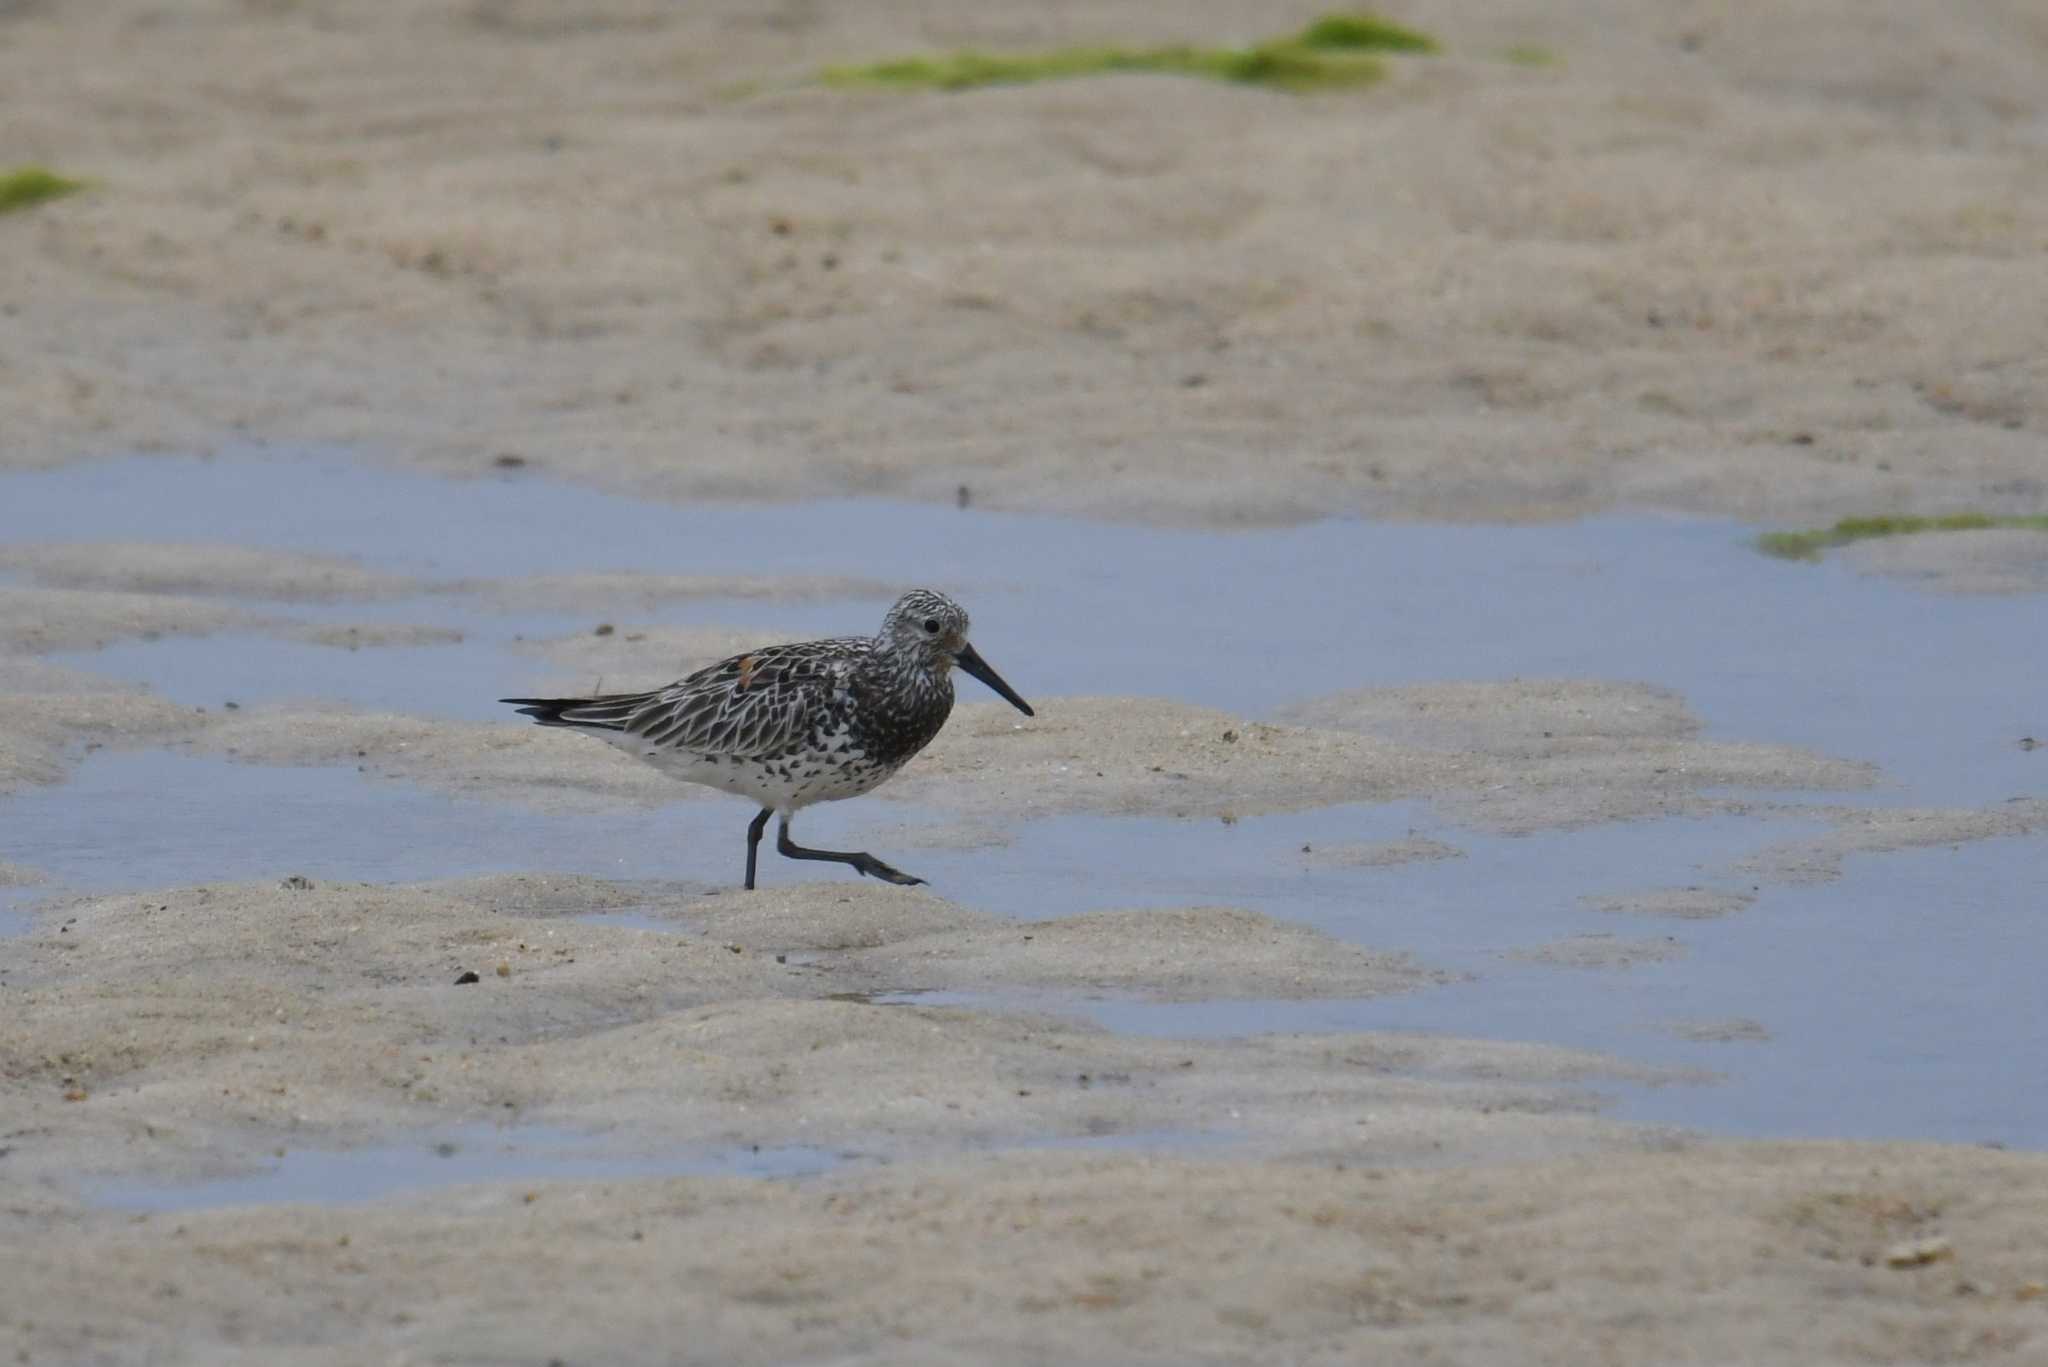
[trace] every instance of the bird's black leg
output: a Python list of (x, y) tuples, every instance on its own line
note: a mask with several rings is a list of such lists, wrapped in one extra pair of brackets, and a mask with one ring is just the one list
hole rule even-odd
[(923, 884), (925, 880), (902, 872), (864, 852), (840, 852), (806, 848), (795, 845), (789, 837), (789, 818), (785, 817), (779, 822), (777, 849), (780, 854), (793, 859), (838, 862), (848, 864), (862, 874), (900, 885)]
[(748, 828), (748, 836), (746, 874), (744, 886), (745, 890), (754, 890), (756, 885), (756, 872), (757, 848), (765, 829), (766, 824), (772, 813), (772, 809), (764, 807), (751, 822)]

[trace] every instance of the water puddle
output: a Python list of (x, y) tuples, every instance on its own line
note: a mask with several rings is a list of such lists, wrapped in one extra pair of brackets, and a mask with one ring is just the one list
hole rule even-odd
[[(2048, 1090), (2038, 1086), (2039, 1060), (2048, 1056), (2048, 998), (2038, 987), (2048, 876), (2039, 840), (2015, 838), (1849, 857), (1840, 880), (1816, 886), (1763, 886), (1750, 908), (1720, 920), (1680, 922), (1603, 913), (1578, 904), (1577, 894), (1652, 867), (1676, 885), (1747, 886), (1701, 874), (1741, 844), (1738, 822), (1657, 822), (1514, 840), (1465, 840), (1466, 859), (1360, 872), (1347, 890), (1326, 887), (1317, 898), (1243, 900), (1364, 943), (1412, 947), (1425, 961), (1474, 975), (1442, 989), (1363, 1000), (1146, 1002), (1116, 995), (913, 992), (877, 996), (877, 1002), (1066, 1011), (1120, 1032), (1182, 1038), (1389, 1030), (1542, 1042), (1721, 1075), (1712, 1087), (1650, 1087), (1605, 1083), (1620, 1118), (1739, 1136), (1897, 1138), (2048, 1147)], [(1569, 936), (1612, 936), (1632, 940), (1670, 938), (1682, 953), (1624, 968), (1576, 969), (1507, 958), (1514, 951)], [(1198, 847), (1209, 851), (1236, 838), (1212, 833)]]
[[(0, 805), (6, 820), (0, 850), (34, 854), (37, 866), (66, 891), (90, 892), (274, 879), (297, 874), (320, 880), (389, 883), (540, 870), (627, 879), (674, 876), (678, 867), (653, 863), (648, 852), (673, 847), (681, 817), (709, 824), (710, 813), (735, 814), (723, 804), (689, 803), (661, 810), (622, 808), (600, 814), (513, 812), (496, 803), (450, 796), (340, 768), (277, 768), (157, 751), (95, 753), (61, 786), (30, 791)], [(742, 835), (724, 842), (742, 852)]]
[[(217, 542), (359, 558), (368, 567), (440, 580), (615, 570), (684, 574), (821, 575), (950, 587), (975, 611), (977, 644), (1027, 697), (1149, 693), (1259, 716), (1340, 688), (1515, 676), (1630, 679), (1677, 689), (1718, 738), (1794, 744), (1883, 766), (1888, 787), (1855, 803), (1980, 806), (2048, 789), (2048, 759), (2015, 743), (2036, 734), (2048, 649), (2032, 599), (1942, 597), (1830, 564), (1789, 566), (1750, 549), (1751, 529), (1727, 522), (1628, 517), (1524, 528), (1345, 523), (1216, 534), (848, 500), (794, 506), (645, 504), (523, 477), (445, 482), (319, 457), (119, 460), (0, 478), (0, 539)], [(817, 845), (875, 849), (967, 904), (1025, 919), (1119, 907), (1236, 904), (1476, 976), (1446, 989), (1361, 1002), (1069, 1003), (1115, 1029), (1193, 1035), (1386, 1028), (1543, 1041), (1725, 1073), (1713, 1088), (1612, 1088), (1624, 1116), (1732, 1133), (1900, 1135), (2048, 1146), (2048, 1100), (2026, 1071), (2048, 1045), (2042, 995), (2028, 974), (2048, 946), (2040, 839), (1857, 857), (1832, 885), (1764, 887), (1746, 912), (1711, 921), (1656, 921), (1591, 911), (1580, 896), (1695, 884), (1748, 892), (1729, 866), (1758, 847), (1818, 828), (1780, 815), (1649, 821), (1507, 839), (1450, 828), (1425, 805), (1350, 806), (1225, 823), (1072, 817), (1018, 825), (998, 848), (917, 850), (889, 832), (944, 816), (875, 801), (807, 812), (803, 834)], [(64, 785), (0, 801), (0, 854), (47, 871), (68, 891), (279, 877), (395, 882), (503, 871), (585, 872), (623, 879), (737, 880), (746, 811), (724, 801), (546, 816), (335, 769), (273, 769), (181, 755), (97, 753)], [(553, 671), (523, 641), (591, 629), (586, 617), (454, 592), (389, 601), (276, 608), (304, 622), (411, 622), (459, 629), (460, 644), (344, 650), (260, 632), (124, 643), (62, 659), (203, 706), (301, 697), (518, 725), (493, 699)], [(694, 599), (617, 609), (618, 622), (753, 627), (789, 638), (867, 629), (880, 604), (841, 600)], [(1622, 968), (1565, 968), (1509, 956), (1553, 941), (1590, 934), (1671, 943), (1675, 956)], [(1351, 868), (1300, 854), (1301, 845), (1397, 840), (1418, 832), (1461, 849), (1463, 858)], [(0, 893), (0, 936), (20, 927), (38, 889)], [(654, 909), (610, 913), (615, 923), (682, 932), (687, 926)], [(835, 877), (768, 862), (768, 879)]]
[(738, 1146), (682, 1149), (656, 1156), (630, 1154), (604, 1138), (535, 1126), (501, 1128), (471, 1127), (409, 1142), (342, 1150), (294, 1149), (266, 1159), (259, 1170), (231, 1177), (190, 1183), (122, 1180), (87, 1188), (86, 1196), (101, 1206), (134, 1211), (170, 1212), (245, 1205), (296, 1203), (343, 1204), (366, 1202), (424, 1189), (513, 1181), (591, 1181), (703, 1176), (787, 1179), (822, 1174), (857, 1156), (809, 1146)]
[[(1518, 837), (1481, 836), (1433, 822), (1421, 804), (1350, 805), (1224, 822), (1064, 817), (1019, 826), (1006, 846), (898, 854), (944, 893), (1022, 921), (1113, 909), (1205, 903), (1246, 906), (1372, 947), (1397, 946), (1471, 979), (1428, 991), (1366, 1000), (1146, 1002), (1115, 996), (992, 996), (923, 991), (880, 999), (1075, 1012), (1117, 1031), (1181, 1037), (1398, 1029), (1542, 1042), (1726, 1074), (1713, 1088), (1614, 1088), (1624, 1117), (1733, 1134), (1934, 1138), (2048, 1145), (2048, 1097), (2029, 1077), (2048, 1045), (2048, 1004), (2034, 983), (2048, 883), (2037, 840), (2013, 839), (1849, 858), (1842, 880), (1821, 886), (1763, 887), (1750, 908), (1716, 921), (1677, 921), (1600, 913), (1580, 897), (1657, 886), (1750, 889), (1728, 866), (1759, 845), (1757, 824), (1742, 817), (1679, 818)], [(651, 881), (738, 865), (744, 811), (726, 802), (539, 816), (338, 769), (280, 769), (163, 753), (97, 753), (71, 782), (11, 801), (8, 840), (70, 890), (283, 878), (392, 882), (538, 869)], [(1572, 969), (1510, 957), (1574, 935), (1672, 943), (1675, 957), (1621, 968)], [(1400, 839), (1417, 832), (1457, 846), (1460, 857), (1384, 867), (1318, 866), (1299, 846)], [(937, 813), (828, 807), (806, 815), (818, 840), (860, 848)], [(585, 919), (672, 934), (694, 934), (689, 908), (648, 905)], [(0, 892), (0, 932), (22, 929), (46, 886)], [(1753, 1025), (1762, 1037), (1675, 1038), (1671, 1029), (1733, 1020)], [(1772, 840), (1818, 832), (1820, 822), (1777, 821)], [(222, 842), (218, 832), (261, 826), (263, 841)], [(165, 799), (168, 793), (206, 793), (204, 804)]]
[[(1724, 521), (1619, 516), (1528, 528), (1339, 522), (1219, 534), (847, 499), (795, 505), (645, 503), (521, 476), (455, 481), (400, 474), (329, 455), (113, 460), (0, 477), (0, 539), (217, 542), (356, 558), (374, 568), (444, 580), (608, 570), (693, 574), (820, 575), (950, 587), (975, 611), (979, 645), (1026, 695), (1133, 694), (1172, 697), (1256, 716), (1335, 688), (1505, 677), (1596, 677), (1662, 684), (1681, 691), (1717, 736), (1802, 745), (1880, 764), (1921, 803), (1972, 805), (2042, 788), (2042, 764), (2015, 744), (2042, 726), (2027, 685), (2048, 670), (2048, 649), (2029, 599), (1937, 596), (1828, 563), (1793, 565), (1754, 552), (1751, 528)], [(504, 679), (531, 679), (545, 668), (491, 651), (590, 622), (439, 595), (426, 599), (318, 610), (333, 619), (412, 620), (464, 630), (463, 645), (420, 649), (385, 672), (338, 661), (349, 652), (252, 639), (125, 648), (101, 669), (171, 684), (172, 696), (201, 703), (301, 695), (330, 661), (325, 697), (388, 706), (397, 679), (411, 712), (488, 716)], [(875, 603), (712, 598), (617, 612), (629, 620), (756, 628), (794, 637), (869, 629)]]
[[(904, 853), (901, 863), (940, 886), (971, 890), (976, 906), (1030, 921), (1108, 908), (1218, 904), (1257, 908), (1358, 943), (1403, 946), (1433, 963), (1455, 968), (1491, 967), (1472, 957), (1591, 928), (1622, 933), (1650, 933), (1649, 922), (1588, 912), (1577, 903), (1581, 895), (1668, 885), (1750, 886), (1723, 868), (1757, 847), (1761, 827), (1752, 817), (1721, 816), (1640, 821), (1521, 836), (1490, 836), (1453, 827), (1418, 803), (1350, 804), (1222, 821), (1140, 817), (1066, 816), (1018, 825), (1006, 845), (977, 850)], [(1459, 856), (1379, 866), (1348, 865), (1319, 857), (1312, 851), (1350, 843), (1395, 842), (1412, 836), (1432, 838), (1459, 851)], [(1818, 832), (1821, 823), (1781, 819), (1767, 828), (1775, 840)], [(807, 829), (826, 813), (805, 813)]]
[(48, 889), (35, 886), (0, 888), (0, 940), (26, 931), (32, 922), (34, 905), (48, 896)]
[[(284, 702), (343, 701), (362, 709), (470, 721), (503, 719), (508, 710), (496, 702), (511, 680), (534, 677), (542, 672), (533, 658), (515, 653), (494, 631), (476, 628), (473, 620), (462, 641), (444, 645), (341, 648), (275, 636), (244, 633), (115, 642), (99, 650), (51, 654), (51, 663), (137, 683), (179, 704), (210, 709)], [(419, 620), (435, 624), (458, 616), (437, 607)]]

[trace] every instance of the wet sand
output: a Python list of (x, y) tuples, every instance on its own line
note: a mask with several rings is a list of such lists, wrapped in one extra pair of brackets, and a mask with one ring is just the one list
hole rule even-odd
[(1970, 841), (2031, 834), (2048, 828), (2048, 799), (2015, 798), (1988, 810), (1895, 809), (1882, 811), (1837, 810), (1833, 829), (1823, 836), (1768, 847), (1741, 861), (1739, 871), (1775, 881), (1797, 883), (1824, 882), (1841, 876), (1844, 858), (1860, 852), (1889, 851), (1958, 844)]
[[(91, 191), (0, 220), (14, 272), (0, 289), (1, 468), (53, 467), (93, 455), (335, 443), (392, 469), (571, 483), (679, 502), (856, 495), (1219, 528), (1339, 515), (1527, 522), (1629, 507), (1816, 523), (1867, 512), (2046, 512), (2048, 182), (2041, 174), (2048, 26), (2031, 5), (1818, 4), (1770, 16), (1658, 5), (1424, 3), (1399, 13), (1446, 44), (1366, 91), (1309, 97), (1138, 76), (943, 96), (820, 89), (818, 67), (940, 48), (1247, 40), (1304, 23), (1318, 7), (1100, 5), (1054, 10), (733, 4), (143, 5), (0, 5), (10, 155), (90, 179)], [(1553, 1044), (1400, 1031), (1286, 1029), (1185, 1038), (1091, 1025), (1091, 1005), (1407, 1000), (1475, 984), (1389, 932), (1363, 941), (1216, 900), (1003, 917), (944, 895), (777, 869), (760, 894), (730, 890), (738, 829), (697, 881), (658, 883), (548, 871), (405, 883), (382, 875), (76, 891), (7, 847), (0, 967), (0, 1353), (24, 1361), (1190, 1362), (1263, 1361), (2031, 1363), (2048, 1343), (2048, 1162), (1967, 1144), (1731, 1142), (1613, 1118), (1603, 1087), (1712, 1091), (1711, 1074)], [(1060, 817), (1223, 823), (1348, 803), (1416, 803), (1455, 830), (1285, 845), (1290, 870), (1408, 879), (1467, 864), (1465, 844), (1663, 820), (1751, 822), (1747, 854), (1653, 875), (1576, 874), (1571, 896), (1613, 931), (1530, 937), (1500, 961), (1535, 964), (1558, 991), (1694, 967), (1764, 898), (1838, 882), (1847, 860), (2042, 837), (2042, 800), (1886, 806), (1897, 776), (1819, 745), (1706, 725), (1683, 693), (1626, 678), (1447, 679), (1385, 687), (1336, 673), (1274, 717), (1149, 696), (1038, 696), (1037, 720), (977, 701), (871, 807), (876, 847), (972, 851)], [(670, 618), (677, 604), (843, 604), (851, 631), (899, 584), (872, 568), (475, 573), (278, 549), (265, 535), (0, 546), (0, 800), (58, 790), (97, 754), (150, 753), (354, 774), (395, 794), (498, 804), (505, 827), (700, 800), (600, 746), (531, 728), (305, 701), (193, 706), (95, 671), (91, 651), (210, 636), (368, 654), (461, 647), (479, 608), (563, 618), (515, 645), (521, 688), (642, 687), (778, 631)], [(464, 1181), (461, 1154), (399, 1196), (135, 1213), (101, 1197), (259, 1172), (273, 1155), (440, 1141), (559, 1133), (667, 1172)], [(2041, 537), (1997, 531), (1834, 551), (1851, 570), (1964, 596), (2038, 593)], [(1781, 1024), (1730, 1010), (1657, 1027), (1727, 1053), (1769, 1048)], [(816, 1153), (814, 1176), (738, 1178), (754, 1148)]]
[[(1015, 922), (915, 889), (795, 879), (778, 866), (760, 893), (535, 873), (422, 884), (217, 885), (47, 900), (7, 950), (0, 1046), (10, 1116), (6, 1323), (29, 1359), (265, 1353), (318, 1362), (360, 1354), (493, 1359), (544, 1342), (547, 1355), (670, 1360), (675, 1316), (706, 1325), (684, 1360), (774, 1362), (824, 1352), (881, 1362), (919, 1354), (1164, 1362), (1431, 1350), (1475, 1361), (1571, 1361), (1596, 1340), (1631, 1358), (1709, 1343), (1761, 1361), (1915, 1362), (1962, 1342), (1989, 1361), (2025, 1361), (2040, 1333), (2038, 1220), (2048, 1187), (2040, 1156), (1909, 1145), (1737, 1144), (1606, 1118), (1595, 1085), (1712, 1087), (1712, 1078), (1549, 1045), (1353, 1032), (1192, 1039), (1114, 1034), (1072, 1016), (1073, 996), (1166, 1001), (1364, 997), (1432, 991), (1455, 977), (1393, 946), (1356, 945), (1240, 907), (1143, 908)], [(1278, 800), (1288, 778), (1327, 783), (1316, 801), (1426, 795), (1486, 827), (1462, 794), (1568, 744), (1581, 790), (1629, 792), (1645, 745), (1704, 744), (1677, 699), (1646, 720), (1639, 688), (1551, 681), (1534, 691), (1570, 701), (1570, 736), (1461, 724), (1473, 686), (1357, 693), (1307, 709), (1382, 720), (1434, 747), (1428, 764), (1361, 732), (1232, 723), (1159, 700), (1046, 700), (1045, 716), (1119, 738), (1067, 801), (1084, 811), (1205, 812)], [(531, 729), (260, 708), (180, 715), (170, 742), (259, 764), (345, 764), (506, 802), (508, 813), (678, 800), (604, 748)], [(473, 1147), (566, 1133), (658, 1171), (629, 1181), (536, 1175), (463, 1188), (459, 1156), (415, 1194), (341, 1206), (262, 1203), (137, 1217), (93, 1205), (96, 1190), (241, 1177), (276, 1154), (411, 1141), (423, 1155), (446, 1133)], [(1034, 809), (1017, 777), (1073, 743), (974, 705), (907, 780), (1007, 826)], [(2038, 803), (1978, 812), (1837, 809), (1831, 833), (1761, 848), (1742, 876), (1801, 884), (1856, 853), (2025, 833)], [(1550, 973), (1630, 972), (1686, 953), (1674, 935), (1575, 936), (1511, 954)], [(822, 1176), (775, 1180), (659, 1176), (658, 1167), (792, 1145), (824, 1155)], [(1739, 913), (1749, 897), (1680, 888), (1590, 898), (1600, 909), (1682, 921)], [(1440, 841), (1328, 849), (1367, 868), (1427, 864), (1459, 853)], [(1738, 1047), (1770, 1031), (1741, 1019), (1670, 1022), (1674, 1037)], [(328, 1306), (288, 1331), (276, 1305), (319, 1287)], [(1925, 1266), (1886, 1263), (1899, 1247), (1946, 1239)], [(116, 1286), (82, 1299), (62, 1290), (112, 1269)], [(1703, 1289), (1740, 1298), (1740, 1315), (1699, 1309)], [(1445, 715), (1423, 729), (1402, 720), (1432, 697)], [(1765, 789), (1784, 782), (1776, 761), (1747, 771)], [(1169, 783), (1147, 761), (1176, 754), (1185, 766)], [(1557, 822), (1590, 820), (1586, 803), (1560, 802)]]
[[(1060, 1155), (963, 1163), (800, 1185), (728, 1181), (548, 1185), (449, 1193), (401, 1205), (97, 1217), (26, 1258), (12, 1240), (0, 1258), (52, 1343), (88, 1356), (145, 1338), (206, 1344), (214, 1361), (257, 1361), (263, 1352), (213, 1337), (226, 1318), (242, 1344), (296, 1343), (293, 1360), (733, 1362), (1186, 1361), (1340, 1361), (1391, 1354), (1499, 1364), (1585, 1362), (1589, 1339), (1616, 1362), (1669, 1360), (1676, 1351), (1708, 1360), (1844, 1364), (2030, 1360), (2042, 1310), (2038, 1231), (2048, 1213), (2034, 1160), (2005, 1153), (1775, 1145), (1545, 1162), (1514, 1170), (1202, 1162)], [(314, 1285), (333, 1295), (347, 1338), (309, 1335), (304, 1291)], [(105, 1282), (89, 1314), (72, 1290)]]

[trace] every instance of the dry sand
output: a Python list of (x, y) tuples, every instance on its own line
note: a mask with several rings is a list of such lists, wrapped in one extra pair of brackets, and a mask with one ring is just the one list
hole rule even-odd
[(2048, 1194), (2038, 1158), (1969, 1149), (1755, 1144), (1480, 1168), (1388, 1168), (1369, 1163), (1196, 1161), (1056, 1154), (973, 1160), (790, 1185), (717, 1180), (520, 1184), (345, 1208), (261, 1208), (163, 1216), (69, 1215), (53, 1236), (45, 1212), (0, 1216), (36, 1241), (0, 1240), (0, 1279), (35, 1322), (21, 1337), (38, 1359), (121, 1360), (143, 1343), (178, 1346), (153, 1358), (221, 1362), (1031, 1363), (1145, 1363), (1437, 1361), (1505, 1366), (1688, 1361), (1836, 1365), (2039, 1362)]
[[(1814, 522), (1870, 512), (2048, 512), (2048, 304), (2047, 23), (2036, 4), (1836, 0), (1791, 7), (1423, 0), (1398, 12), (1448, 45), (1368, 91), (1310, 97), (1138, 76), (947, 96), (819, 89), (817, 67), (940, 48), (1250, 40), (1302, 24), (1322, 5), (951, 6), (440, 0), (0, 3), (8, 156), (91, 179), (91, 191), (0, 220), (0, 367), (12, 468), (109, 453), (333, 441), (424, 471), (541, 475), (671, 499), (869, 494), (1212, 526), (1362, 514), (1528, 520), (1634, 505)], [(1348, 946), (1239, 907), (1186, 907), (1068, 916), (1024, 928), (917, 891), (827, 880), (738, 895), (542, 875), (421, 885), (213, 886), (54, 902), (0, 956), (0, 1355), (33, 1362), (857, 1362), (2038, 1363), (2048, 1342), (2048, 1167), (2038, 1155), (1904, 1144), (1709, 1144), (1604, 1119), (1586, 1083), (1701, 1081), (1536, 1044), (1356, 1034), (1192, 1041), (1119, 1036), (1030, 1008), (1079, 992), (1141, 1000), (1430, 992), (1443, 975), (1392, 946)], [(1045, 699), (1037, 722), (977, 703), (884, 795), (958, 808), (953, 824), (905, 823), (902, 843), (993, 843), (1015, 819), (1068, 811), (1220, 818), (1337, 802), (1415, 799), (1491, 833), (1769, 806), (1772, 792), (1869, 788), (1874, 769), (1791, 748), (1707, 738), (1682, 697), (1620, 680), (1513, 680), (1332, 693), (1277, 726), (1152, 698)], [(0, 793), (58, 781), (90, 746), (172, 744), (264, 764), (342, 764), (475, 796), (597, 809), (692, 796), (604, 747), (538, 730), (297, 707), (207, 714), (31, 657), (162, 635), (260, 631), (347, 649), (453, 644), (453, 625), (310, 622), (283, 605), (443, 594), (589, 614), (615, 631), (534, 644), (536, 683), (655, 683), (759, 637), (633, 626), (633, 614), (681, 597), (887, 597), (868, 579), (595, 575), (461, 583), (252, 547), (105, 544), (0, 548)], [(800, 1143), (856, 1157), (825, 1177), (502, 1182), (348, 1207), (272, 1206), (143, 1217), (90, 1204), (94, 1181), (236, 1175), (262, 1154), (490, 1126), (565, 1128), (646, 1157)], [(2039, 801), (1974, 811), (1836, 811), (1830, 833), (1763, 849), (1716, 887), (1623, 889), (1591, 906), (1683, 921), (1739, 912), (1755, 883), (1833, 878), (1847, 855), (2043, 830)], [(2039, 591), (2042, 538), (1979, 532), (1844, 550), (1848, 564), (1961, 592)], [(1627, 968), (1679, 942), (1584, 935), (1526, 951), (1568, 968)], [(1381, 865), (1457, 854), (1425, 839), (1322, 844), (1300, 858)], [(1737, 1019), (1666, 1022), (1682, 1039), (1758, 1042), (1765, 1027)], [(1046, 1151), (1153, 1137), (1187, 1155)], [(910, 988), (959, 1005), (877, 1004)]]
[(808, 82), (819, 66), (950, 48), (1246, 40), (1293, 29), (1321, 7), (1220, 1), (1027, 8), (596, 1), (568, 13), (523, 0), (382, 6), (114, 1), (85, 9), (30, 3), (1, 11), (0, 82), (11, 94), (10, 154), (93, 179), (96, 189), (9, 221), (10, 463), (44, 464), (87, 451), (206, 448), (237, 436), (359, 443), (438, 470), (483, 471), (508, 458), (554, 474), (673, 497), (863, 492), (1114, 514), (1226, 523), (1353, 511), (1459, 517), (1546, 517), (1631, 502), (1806, 520), (1888, 509), (2048, 510), (2039, 460), (2048, 349), (2038, 258), (2048, 233), (2040, 138), (2048, 28), (2031, 0), (1950, 9), (1904, 0), (1834, 0), (1761, 14), (1679, 4), (1418, 2), (1399, 13), (1447, 45), (1364, 92), (1302, 98), (1186, 80), (1127, 77), (948, 95), (831, 91)]

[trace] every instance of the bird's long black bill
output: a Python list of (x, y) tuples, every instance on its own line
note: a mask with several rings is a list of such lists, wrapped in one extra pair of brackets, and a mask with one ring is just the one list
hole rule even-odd
[(1035, 715), (1032, 707), (1007, 684), (978, 654), (971, 645), (963, 645), (954, 659), (961, 669), (985, 684), (1027, 716)]

